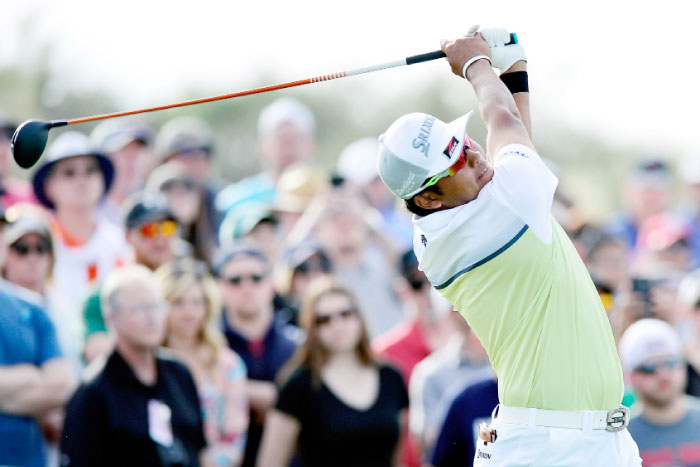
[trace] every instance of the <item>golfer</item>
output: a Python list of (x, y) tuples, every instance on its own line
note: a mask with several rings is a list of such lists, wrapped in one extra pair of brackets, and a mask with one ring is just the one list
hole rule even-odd
[[(384, 184), (414, 212), (414, 247), (420, 266), (434, 287), (440, 291), (466, 319), (486, 349), (498, 377), (500, 407), (491, 424), (480, 431), (474, 465), (495, 466), (641, 466), (637, 447), (626, 429), (629, 414), (620, 404), (624, 390), (621, 368), (609, 322), (587, 270), (563, 229), (551, 216), (551, 204), (558, 181), (535, 151), (531, 138), (527, 76), (524, 50), (520, 44), (506, 45), (510, 36), (504, 29), (486, 29), (453, 42), (443, 41), (441, 46), (454, 73), (465, 78), (474, 89), (488, 133), (486, 150), (465, 134), (472, 111), (448, 124), (422, 112), (403, 115), (380, 137), (379, 170)], [(504, 71), (499, 80), (492, 66)]]

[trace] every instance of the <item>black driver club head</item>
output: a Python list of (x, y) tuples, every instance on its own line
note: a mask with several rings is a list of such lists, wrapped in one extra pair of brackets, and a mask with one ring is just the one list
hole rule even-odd
[(16, 163), (22, 168), (27, 169), (33, 166), (40, 158), (46, 146), (48, 138), (49, 130), (54, 127), (66, 125), (67, 121), (54, 121), (28, 120), (21, 124), (15, 131), (12, 138), (12, 152)]

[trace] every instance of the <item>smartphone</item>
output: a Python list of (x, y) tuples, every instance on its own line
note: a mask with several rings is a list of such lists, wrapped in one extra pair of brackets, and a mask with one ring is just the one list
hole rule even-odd
[(643, 304), (644, 308), (644, 316), (649, 317), (653, 315), (652, 307), (651, 292), (657, 281), (652, 279), (644, 278), (632, 278), (632, 292), (639, 297)]

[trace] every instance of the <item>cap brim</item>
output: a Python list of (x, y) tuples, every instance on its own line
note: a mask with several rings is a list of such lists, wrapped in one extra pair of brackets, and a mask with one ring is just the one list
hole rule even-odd
[[(428, 176), (433, 176), (446, 170), (457, 162), (462, 152), (465, 140), (466, 130), (473, 111), (469, 111), (469, 112), (447, 124), (448, 136), (450, 138), (454, 137), (458, 141), (456, 149), (452, 151), (451, 157), (449, 159), (443, 156), (432, 158), (437, 162), (431, 169)], [(449, 143), (451, 141), (446, 141), (434, 150), (442, 152)]]

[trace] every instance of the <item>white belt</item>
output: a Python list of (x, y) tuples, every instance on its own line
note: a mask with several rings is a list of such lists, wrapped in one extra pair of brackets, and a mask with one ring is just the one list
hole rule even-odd
[(559, 428), (577, 429), (582, 430), (588, 428), (596, 430), (619, 431), (627, 427), (629, 420), (629, 410), (624, 406), (608, 411), (560, 411), (530, 408), (512, 407), (500, 405), (496, 408), (498, 412), (495, 419), (502, 423), (532, 426), (541, 426)]

